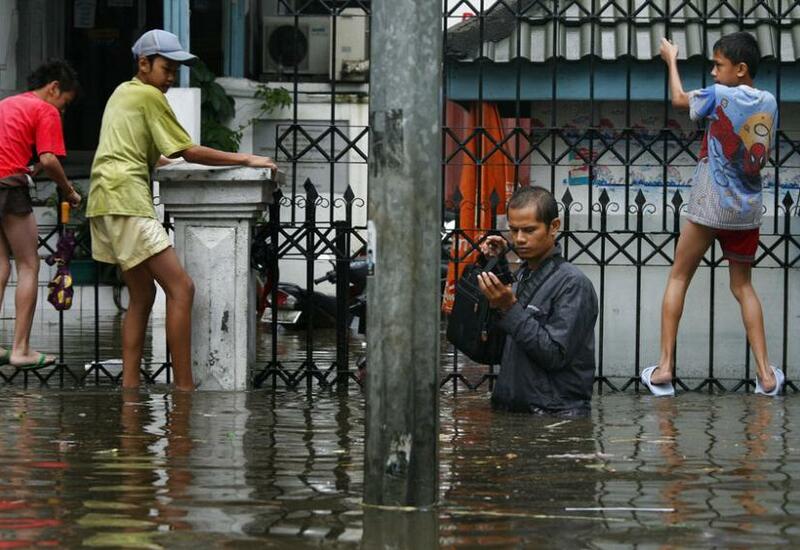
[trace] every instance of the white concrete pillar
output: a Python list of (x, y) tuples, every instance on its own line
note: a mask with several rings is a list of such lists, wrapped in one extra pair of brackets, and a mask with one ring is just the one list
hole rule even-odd
[(12, 95), (17, 89), (17, 68), (16, 58), (19, 14), (15, 0), (0, 0), (0, 99), (8, 95)]
[(195, 382), (200, 382), (199, 390), (245, 390), (248, 382), (248, 369), (255, 361), (255, 281), (250, 266), (251, 229), (254, 221), (265, 212), (282, 175), (271, 170), (241, 167), (210, 167), (187, 163), (177, 163), (158, 169), (156, 176), (160, 183), (161, 198), (168, 216), (174, 220), (174, 235), (175, 249), (181, 262), (194, 281), (196, 289), (192, 317), (192, 366)]

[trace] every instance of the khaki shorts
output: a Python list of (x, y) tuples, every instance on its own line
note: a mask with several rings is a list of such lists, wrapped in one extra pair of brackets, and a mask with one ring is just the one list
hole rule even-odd
[(90, 222), (92, 246), (92, 255), (94, 259), (105, 263), (118, 264), (124, 272), (144, 261), (171, 246), (169, 238), (164, 228), (158, 220), (144, 217), (113, 215), (107, 215), (90, 218)]

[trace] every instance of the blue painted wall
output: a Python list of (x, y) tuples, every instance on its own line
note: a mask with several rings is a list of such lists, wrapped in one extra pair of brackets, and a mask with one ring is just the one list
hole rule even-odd
[[(178, 37), (182, 47), (187, 51), (191, 51), (190, 34), (190, 4), (189, 0), (165, 0), (163, 5), (164, 21), (164, 29), (174, 34)], [(188, 87), (189, 83), (189, 69), (183, 64), (180, 69), (179, 78), (179, 85), (182, 87)]]
[[(537, 64), (523, 61), (508, 63), (486, 62), (482, 64), (482, 99), (497, 101), (515, 101), (518, 81), (521, 100), (549, 100), (553, 98), (553, 63)], [(642, 62), (631, 61), (631, 99), (639, 101), (662, 101), (667, 93), (665, 81), (666, 72), (664, 63), (659, 61)], [(555, 97), (560, 100), (588, 100), (590, 96), (590, 60), (576, 62), (558, 61)], [(594, 66), (594, 99), (599, 100), (626, 100), (627, 69), (625, 61), (609, 62), (595, 61)], [(480, 87), (479, 63), (447, 63), (446, 68), (447, 99), (458, 101), (478, 100)], [(713, 83), (709, 67), (702, 61), (696, 60), (679, 65), (685, 91)], [(800, 101), (800, 67), (796, 64), (784, 64), (781, 69), (781, 101)], [(755, 83), (756, 87), (776, 93), (777, 83), (777, 63), (765, 61), (760, 67)]]
[(227, 1), (223, 3), (223, 45), (224, 62), (223, 75), (237, 77), (244, 77), (246, 40), (246, 4), (245, 0)]

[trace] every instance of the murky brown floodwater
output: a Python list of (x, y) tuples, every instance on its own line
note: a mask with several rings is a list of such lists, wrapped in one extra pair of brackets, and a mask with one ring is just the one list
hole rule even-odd
[[(441, 504), (434, 512), (385, 512), (362, 507), (364, 402), (357, 388), (343, 401), (334, 392), (300, 391), (170, 394), (163, 385), (126, 397), (107, 383), (83, 390), (59, 389), (57, 379), (42, 389), (31, 373), (27, 388), (20, 376), (0, 391), (0, 548), (295, 548), (328, 546), (346, 548), (652, 548), (718, 547), (731, 548), (793, 547), (800, 544), (800, 446), (792, 427), (800, 421), (800, 401), (793, 395), (776, 400), (741, 394), (718, 396), (687, 394), (660, 400), (633, 394), (608, 394), (595, 398), (591, 419), (567, 420), (492, 413), (485, 392), (463, 392), (456, 398), (443, 391), (441, 410)], [(95, 341), (94, 318), (71, 315), (64, 327), (66, 359), (71, 368), (93, 360)], [(119, 357), (119, 315), (102, 316), (97, 339), (101, 360)], [(293, 369), (305, 359), (304, 333), (281, 331), (279, 355)], [(33, 344), (46, 351), (58, 350), (58, 325), (51, 316), (37, 316)], [(321, 369), (335, 358), (334, 331), (315, 333), (314, 358)], [(164, 358), (163, 327), (157, 319), (146, 341), (146, 358), (159, 364)], [(267, 362), (271, 349), (265, 324), (260, 327), (258, 360)], [(467, 366), (467, 377), (474, 382), (486, 371)], [(0, 323), (1, 333), (10, 335), (10, 320)], [(359, 338), (350, 346), (353, 356), (361, 351)]]
[(718, 396), (687, 394), (668, 401), (630, 395), (606, 395), (595, 399), (592, 419), (566, 420), (491, 413), (484, 393), (442, 398), (441, 455), (441, 506), (434, 512), (409, 514), (362, 508), (363, 400), (357, 392), (345, 401), (326, 391), (307, 399), (305, 392), (197, 393), (191, 396), (151, 391), (124, 397), (116, 390), (4, 389), (0, 392), (0, 548), (33, 547), (203, 548), (364, 547), (408, 547), (522, 547), (543, 548), (684, 547), (757, 548), (800, 543), (799, 445), (791, 427), (800, 420), (798, 401), (792, 397), (773, 400), (742, 395)]
[[(57, 314), (48, 307), (36, 315), (31, 338), (33, 348), (58, 356), (63, 348), (63, 361), (77, 377), (96, 361), (102, 363), (107, 374), (94, 371), (86, 381), (86, 385), (113, 385), (107, 375), (118, 377), (121, 371), (121, 330), (123, 314), (119, 312), (100, 311), (99, 322), (95, 323), (94, 312), (66, 312), (61, 326)], [(306, 330), (279, 328), (276, 350), (278, 360), (287, 371), (294, 374), (311, 362), (325, 374), (336, 362), (336, 329), (314, 329), (311, 350), (312, 356), (309, 362)], [(163, 316), (154, 315), (147, 329), (143, 348), (143, 360), (150, 373), (156, 372), (167, 359)], [(272, 359), (271, 326), (260, 321), (257, 325), (256, 358), (256, 370), (264, 369)], [(463, 379), (472, 384), (478, 383), (487, 371), (485, 366), (474, 364), (459, 356), (458, 372), (465, 377), (459, 382), (447, 386), (464, 390)], [(357, 361), (366, 354), (366, 337), (351, 330), (349, 334), (349, 358), (351, 369), (355, 371)], [(50, 369), (43, 369), (39, 378), (33, 373), (18, 373), (13, 384), (22, 387), (39, 385)], [(448, 376), (453, 367), (452, 348), (442, 334), (442, 377)], [(11, 340), (13, 333), (13, 317), (0, 318), (0, 343)], [(76, 381), (68, 375), (54, 375), (47, 380), (51, 387), (73, 387)], [(15, 369), (0, 366), (0, 375), (11, 376)], [(166, 377), (163, 372), (155, 380), (166, 383)], [(331, 383), (336, 376), (333, 371), (326, 374)], [(305, 389), (306, 383), (300, 379), (300, 385)], [(266, 381), (271, 387), (271, 377)]]

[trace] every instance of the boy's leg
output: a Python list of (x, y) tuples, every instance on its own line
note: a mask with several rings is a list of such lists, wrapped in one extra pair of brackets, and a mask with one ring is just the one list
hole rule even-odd
[(11, 254), (9, 245), (1, 226), (0, 229), (0, 306), (1, 308), (4, 300), (4, 294), (10, 277), (11, 269), (10, 260)]
[[(1, 309), (4, 299), (5, 292), (10, 276), (11, 269), (10, 264), (10, 248), (0, 226), (0, 307)], [(0, 356), (5, 356), (6, 363), (8, 359), (6, 355), (8, 351), (4, 348), (0, 348)]]
[(191, 368), (191, 314), (194, 292), (194, 283), (181, 265), (173, 248), (170, 247), (142, 262), (149, 271), (153, 279), (164, 289), (166, 296), (166, 319), (167, 341), (171, 353), (175, 387), (180, 390), (194, 390)]
[(710, 228), (689, 221), (682, 229), (676, 250), (674, 262), (670, 272), (662, 303), (661, 322), (660, 357), (657, 368), (651, 376), (651, 382), (656, 385), (671, 382), (673, 374), (674, 360), (674, 351), (679, 322), (683, 311), (685, 296), (690, 282), (703, 256), (714, 241), (714, 230)]
[(136, 388), (140, 385), (140, 368), (143, 351), (144, 339), (147, 325), (156, 293), (155, 283), (151, 274), (144, 264), (140, 264), (130, 269), (122, 272), (122, 276), (129, 291), (129, 303), (127, 311), (123, 320), (122, 334), (123, 377), (122, 383), (123, 389)]
[(741, 313), (746, 332), (747, 338), (755, 358), (758, 376), (765, 391), (770, 392), (774, 387), (776, 382), (774, 374), (770, 368), (767, 350), (762, 308), (760, 301), (751, 282), (751, 263), (729, 261), (730, 287), (733, 294), (741, 306)]
[[(7, 214), (2, 219), (2, 228), (15, 259), (17, 274), (17, 286), (15, 296), (15, 332), (12, 352), (10, 360), (13, 365), (27, 365), (37, 363), (40, 359), (40, 353), (30, 349), (29, 341), (31, 328), (37, 300), (39, 264), (38, 247), (38, 229), (34, 215), (31, 213), (23, 215)], [(46, 362), (53, 362), (56, 357), (47, 357)]]

